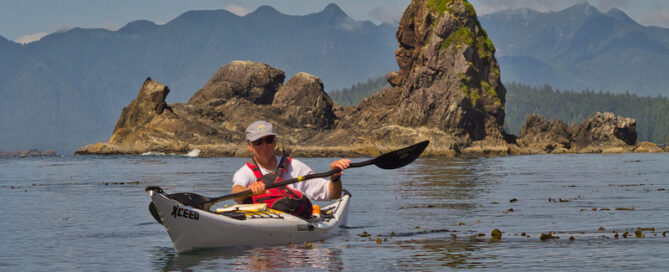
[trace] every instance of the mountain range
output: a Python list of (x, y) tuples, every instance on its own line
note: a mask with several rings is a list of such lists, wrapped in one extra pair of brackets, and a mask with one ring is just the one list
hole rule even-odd
[(300, 16), (285, 15), (269, 6), (263, 6), (244, 16), (238, 16), (225, 10), (187, 12), (163, 25), (144, 20), (134, 21), (116, 31), (78, 28), (45, 36), (41, 40), (24, 45), (0, 38), (0, 151), (20, 150), (29, 148), (54, 149), (62, 154), (69, 154), (86, 143), (107, 140), (122, 109), (135, 97), (145, 78), (150, 77), (171, 87), (170, 102), (186, 102), (222, 66), (233, 60), (248, 60), (266, 63), (285, 71), (287, 78), (298, 72), (305, 72), (321, 77), (326, 89), (349, 87), (358, 82), (381, 76), (396, 68), (394, 51), (397, 47), (395, 36), (396, 26), (353, 20), (335, 4), (329, 4), (321, 12)]
[(519, 82), (536, 86), (548, 84), (557, 89), (581, 90), (585, 89), (615, 93), (629, 92), (647, 96), (668, 96), (669, 76), (669, 29), (639, 25), (622, 11), (614, 8), (604, 12), (599, 11), (594, 7), (584, 2), (561, 11), (551, 12), (540, 12), (529, 9), (520, 9), (498, 12), (480, 17), (481, 24), (487, 31), (497, 50), (496, 57), (500, 63), (502, 82)]
[[(284, 15), (268, 5), (244, 16), (238, 16), (225, 10), (187, 12), (162, 25), (144, 20), (133, 21), (117, 31), (77, 28), (48, 35), (38, 41), (23, 45), (0, 37), (0, 151), (24, 150), (29, 148), (54, 149), (62, 154), (69, 154), (86, 143), (105, 141), (112, 131), (122, 109), (135, 97), (145, 78), (150, 77), (170, 87), (169, 102), (184, 102), (203, 86), (219, 67), (237, 59), (263, 62), (283, 70), (288, 78), (298, 72), (306, 72), (322, 78), (326, 90), (341, 89), (398, 70), (394, 54), (398, 44), (395, 36), (397, 26), (353, 20), (333, 3), (320, 12), (301, 16)], [(584, 2), (558, 12), (541, 12), (525, 9), (503, 11), (478, 17), (494, 44), (503, 82), (518, 82), (535, 86), (548, 84), (557, 89), (583, 90), (668, 96), (669, 78), (665, 69), (669, 66), (669, 29), (642, 26), (617, 9), (601, 12)]]

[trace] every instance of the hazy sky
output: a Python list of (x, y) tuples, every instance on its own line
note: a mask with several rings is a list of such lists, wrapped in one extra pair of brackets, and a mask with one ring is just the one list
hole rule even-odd
[[(145, 19), (161, 24), (165, 23), (188, 10), (217, 9), (226, 9), (240, 15), (253, 11), (260, 5), (271, 5), (284, 14), (302, 15), (320, 11), (329, 3), (336, 3), (350, 16), (358, 20), (371, 20), (376, 23), (397, 21), (410, 0), (230, 0), (54, 0), (0, 0), (0, 35), (11, 40), (26, 42), (38, 39), (45, 34), (74, 27), (93, 28), (100, 27), (115, 30), (134, 20)], [(602, 11), (615, 7), (624, 11), (632, 18), (643, 25), (669, 27), (669, 0), (587, 0), (590, 4)], [(470, 0), (480, 15), (513, 8), (532, 8), (540, 11), (561, 10), (584, 0)]]

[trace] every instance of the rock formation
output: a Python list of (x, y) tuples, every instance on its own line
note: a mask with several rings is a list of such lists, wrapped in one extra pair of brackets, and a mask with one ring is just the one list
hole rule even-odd
[(545, 117), (544, 117), (533, 114), (526, 118), (526, 123), (521, 129), (520, 136), (517, 140), (517, 144), (521, 147), (528, 149), (527, 153), (563, 153), (571, 148), (571, 140), (567, 125), (561, 121), (547, 121)]
[[(80, 149), (76, 154), (139, 154), (151, 151), (166, 153), (185, 153), (193, 149), (200, 149), (203, 156), (248, 156), (243, 132), (250, 122), (261, 119), (273, 122), (281, 136), (279, 143), (282, 148), (290, 148), (311, 138), (318, 133), (333, 126), (335, 121), (332, 99), (324, 92), (322, 81), (317, 77), (304, 73), (298, 73), (289, 80), (286, 85), (282, 85), (285, 75), (283, 71), (265, 64), (246, 61), (234, 61), (220, 68), (208, 82), (187, 103), (165, 104), (165, 98), (170, 91), (168, 87), (149, 78), (144, 82), (137, 98), (124, 108), (113, 134), (108, 142), (89, 145)], [(309, 151), (315, 155), (322, 154), (322, 150)]]
[[(500, 81), (499, 67), (494, 55), (495, 49), (478, 22), (474, 8), (465, 0), (413, 0), (403, 14), (397, 34), (399, 45), (396, 56), (400, 70), (386, 75), (392, 87), (364, 100), (357, 107), (344, 109), (334, 104), (324, 90), (322, 81), (318, 77), (304, 73), (295, 74), (284, 84), (285, 72), (265, 64), (246, 61), (234, 61), (220, 68), (212, 77), (188, 102), (168, 105), (164, 102), (170, 88), (150, 79), (145, 80), (137, 98), (124, 109), (109, 142), (89, 145), (80, 149), (77, 154), (108, 154), (127, 153), (136, 154), (152, 151), (167, 153), (184, 153), (198, 148), (203, 156), (248, 156), (243, 130), (252, 122), (260, 119), (272, 122), (280, 135), (278, 141), (279, 149), (287, 149), (295, 156), (337, 156), (376, 155), (427, 139), (432, 142), (424, 154), (430, 156), (526, 154), (543, 153), (632, 151), (636, 143), (635, 121), (608, 113), (596, 115), (579, 126), (568, 127), (560, 121), (549, 121), (539, 116), (529, 116), (519, 138), (505, 134), (503, 126), (506, 90)], [(636, 150), (648, 150), (653, 148), (644, 145)]]
[(616, 116), (612, 113), (601, 113), (597, 112), (592, 118), (586, 120), (579, 126), (570, 127), (570, 134), (573, 141), (574, 148), (582, 153), (597, 152), (602, 152), (613, 148), (612, 152), (618, 152), (614, 150), (627, 151), (631, 151), (637, 141), (636, 122), (634, 119)]
[[(411, 138), (418, 137), (432, 140), (433, 144), (428, 148), (428, 152), (447, 153), (504, 153), (509, 150), (505, 146), (503, 124), (505, 95), (506, 91), (500, 81), (499, 66), (494, 57), (494, 47), (481, 27), (472, 6), (465, 1), (430, 1), (425, 0), (411, 2), (402, 16), (397, 34), (400, 48), (395, 52), (400, 71), (388, 73), (387, 77), (393, 88), (368, 98), (358, 106), (358, 110), (341, 121), (340, 128), (350, 129), (357, 127), (365, 128), (363, 135), (381, 134), (378, 138), (388, 134), (405, 135), (409, 130)], [(405, 144), (409, 140), (398, 137), (392, 144), (397, 145)]]
[(667, 148), (663, 149), (659, 147), (658, 146), (657, 144), (650, 142), (638, 142), (636, 146), (633, 151), (639, 153), (650, 153), (667, 152), (669, 151)]
[(289, 123), (298, 124), (302, 124), (309, 127), (313, 127), (321, 129), (327, 129), (332, 128), (335, 118), (332, 99), (325, 93), (323, 83), (318, 77), (303, 72), (295, 74), (274, 96), (274, 100), (271, 105), (287, 108), (282, 119)]
[(598, 112), (591, 118), (584, 121), (579, 125), (568, 126), (561, 121), (547, 121), (545, 117), (534, 115), (530, 115), (526, 120), (526, 124), (522, 127), (520, 136), (517, 140), (517, 144), (521, 149), (525, 149), (522, 153), (536, 154), (541, 153), (616, 153), (646, 150), (659, 150), (656, 144), (653, 148), (651, 143), (646, 143), (640, 146), (636, 146), (636, 121), (633, 119), (617, 116), (610, 112), (604, 113)]
[(0, 150), (0, 157), (37, 157), (50, 156), (48, 157), (55, 156), (60, 156), (53, 150), (48, 150), (42, 151), (35, 149), (29, 149), (25, 150), (8, 152), (1, 152)]
[(285, 78), (285, 73), (279, 69), (273, 68), (268, 65), (255, 63), (248, 61), (233, 61), (228, 65), (221, 67), (205, 85), (205, 86), (193, 95), (188, 103), (195, 105), (202, 105), (217, 106), (223, 104), (229, 99), (236, 97), (248, 99), (251, 103), (258, 104), (268, 105), (272, 104), (274, 94), (282, 84)]

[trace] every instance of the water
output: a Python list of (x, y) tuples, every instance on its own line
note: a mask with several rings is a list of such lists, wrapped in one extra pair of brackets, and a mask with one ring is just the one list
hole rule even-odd
[[(344, 186), (353, 195), (347, 228), (334, 238), (309, 245), (208, 250), (177, 255), (163, 226), (156, 223), (147, 210), (149, 199), (143, 188), (149, 185), (159, 185), (169, 193), (189, 191), (208, 196), (228, 194), (233, 172), (247, 160), (240, 158), (191, 158), (164, 156), (133, 156), (0, 159), (0, 194), (3, 205), (0, 227), (0, 271), (134, 271), (161, 270), (165, 271), (242, 270), (302, 271), (335, 270), (370, 271), (430, 271), (457, 268), (500, 271), (539, 270), (570, 271), (633, 270), (662, 271), (669, 263), (663, 253), (669, 252), (669, 237), (663, 236), (669, 229), (667, 199), (669, 154), (624, 154), (620, 155), (544, 155), (462, 159), (421, 159), (401, 169), (383, 170), (371, 166), (347, 170), (343, 177)], [(303, 159), (318, 172), (327, 171), (331, 159)], [(490, 233), (497, 228), (503, 232), (501, 241), (492, 240)], [(540, 239), (541, 235), (550, 232), (559, 239)], [(643, 238), (635, 238), (634, 231), (643, 227)], [(361, 237), (365, 231), (372, 236)]]

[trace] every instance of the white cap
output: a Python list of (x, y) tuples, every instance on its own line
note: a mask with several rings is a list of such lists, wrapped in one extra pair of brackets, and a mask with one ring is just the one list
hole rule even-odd
[(277, 135), (273, 130), (273, 126), (270, 122), (259, 120), (261, 121), (256, 121), (249, 125), (246, 130), (246, 139), (249, 141), (254, 141), (263, 137), (267, 136), (272, 135), (276, 136)]

